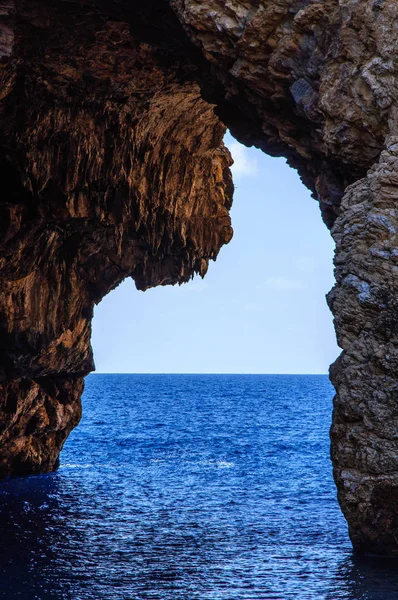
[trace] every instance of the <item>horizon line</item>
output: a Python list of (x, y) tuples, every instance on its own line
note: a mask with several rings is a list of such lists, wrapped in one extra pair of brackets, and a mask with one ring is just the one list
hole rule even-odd
[(318, 373), (320, 372), (314, 373), (247, 373), (225, 372), (117, 372), (93, 371), (88, 374), (91, 375), (237, 375), (241, 376), (245, 375), (249, 376), (253, 375), (290, 376), (328, 376), (328, 373)]

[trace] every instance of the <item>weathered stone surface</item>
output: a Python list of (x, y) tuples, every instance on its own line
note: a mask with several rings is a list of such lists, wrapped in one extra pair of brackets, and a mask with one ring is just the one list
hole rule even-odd
[(129, 0), (0, 0), (0, 161), (2, 184), (0, 203), (0, 375), (2, 388), (0, 474), (53, 469), (67, 432), (78, 420), (81, 377), (93, 368), (90, 345), (90, 327), (93, 305), (128, 275), (133, 277), (138, 288), (185, 282), (195, 273), (205, 274), (209, 262), (232, 236), (229, 215), (233, 189), (228, 167), (232, 161), (222, 142), (226, 124), (240, 141), (271, 154), (286, 156), (320, 203), (322, 215), (336, 241), (336, 285), (329, 297), (342, 354), (330, 371), (337, 391), (332, 430), (332, 456), (340, 503), (348, 521), (352, 540), (357, 550), (398, 554), (398, 378), (397, 299), (395, 282), (398, 265), (398, 192), (397, 37), (398, 4), (393, 0), (148, 0), (145, 4)]
[[(139, 289), (188, 281), (196, 272), (204, 276), (209, 262), (232, 236), (229, 214), (234, 189), (228, 167), (232, 161), (222, 141), (226, 127), (217, 118), (213, 105), (203, 100), (182, 27), (174, 33), (176, 19), (170, 10), (151, 14), (150, 2), (142, 19), (136, 12), (113, 3), (29, 1), (0, 3), (0, 44), (3, 56), (0, 60), (0, 160), (2, 183), (0, 206), (0, 401), (4, 404), (4, 427), (0, 433), (0, 474), (46, 471), (54, 467), (65, 437), (78, 421), (82, 376), (93, 369), (90, 335), (93, 305), (126, 277), (131, 276)], [(170, 25), (163, 33), (161, 23)]]
[(336, 244), (336, 285), (328, 299), (334, 315), (337, 337), (343, 352), (332, 368), (331, 375), (337, 392), (331, 434), (334, 471), (340, 504), (347, 519), (354, 547), (359, 551), (398, 554), (398, 279), (398, 137), (398, 117), (396, 103), (398, 94), (397, 43), (398, 4), (394, 0), (312, 1), (280, 0), (273, 2), (229, 0), (171, 0), (189, 36), (202, 50), (224, 88), (224, 104), (219, 103), (219, 112), (237, 137), (270, 153), (285, 155), (319, 199), (324, 220), (331, 228)]
[(332, 380), (337, 390), (332, 431), (332, 455), (340, 502), (348, 521), (353, 544), (364, 551), (397, 553), (398, 509), (398, 387), (398, 211), (396, 204), (398, 189), (398, 137), (388, 137), (378, 164), (368, 172), (367, 177), (347, 188), (341, 207), (341, 213), (332, 230), (336, 245), (335, 269), (337, 284), (329, 295), (329, 302), (334, 314), (339, 343), (344, 351), (332, 369)]
[(59, 453), (70, 431), (79, 423), (81, 415), (81, 406), (80, 399), (83, 389), (83, 378), (46, 378), (33, 380), (23, 379), (0, 384), (0, 433), (2, 445), (0, 455), (0, 477), (14, 472), (19, 475), (51, 471), (57, 468)]

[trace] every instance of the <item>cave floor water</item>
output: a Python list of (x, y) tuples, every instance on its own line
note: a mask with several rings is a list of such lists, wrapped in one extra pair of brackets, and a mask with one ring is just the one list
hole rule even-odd
[(1, 557), (0, 562), (0, 598), (98, 600), (262, 600), (319, 599), (386, 600), (398, 598), (398, 563), (376, 558), (356, 558), (352, 553), (345, 523), (336, 501), (329, 457), (329, 435), (333, 390), (326, 376), (152, 375), (92, 375), (88, 377), (83, 401), (85, 417), (64, 446), (59, 472), (53, 474), (3, 480), (0, 484)]

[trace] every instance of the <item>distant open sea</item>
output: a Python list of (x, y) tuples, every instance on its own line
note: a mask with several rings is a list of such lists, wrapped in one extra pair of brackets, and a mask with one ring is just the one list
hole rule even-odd
[(0, 482), (0, 597), (5, 599), (138, 600), (319, 600), (392, 600), (398, 598), (398, 564), (388, 560), (353, 557), (346, 526), (337, 504), (329, 456), (329, 429), (331, 418), (333, 390), (326, 376), (216, 375), (92, 375), (87, 378), (83, 402), (84, 418), (65, 444), (58, 473), (33, 477), (8, 479)]

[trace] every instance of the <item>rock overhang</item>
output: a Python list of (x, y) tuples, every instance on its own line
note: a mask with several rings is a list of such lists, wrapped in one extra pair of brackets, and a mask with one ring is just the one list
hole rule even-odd
[(226, 125), (237, 139), (275, 156), (285, 156), (319, 201), (323, 218), (336, 240), (336, 286), (328, 297), (343, 353), (331, 371), (337, 392), (332, 430), (332, 453), (339, 498), (357, 550), (397, 554), (395, 505), (396, 473), (396, 346), (397, 215), (396, 98), (397, 91), (395, 26), (398, 6), (394, 1), (280, 0), (276, 3), (257, 0), (149, 0), (144, 4), (128, 0), (3, 0), (0, 4), (0, 163), (4, 189), (0, 202), (0, 378), (0, 433), (2, 444), (0, 474), (47, 471), (56, 467), (59, 452), (69, 431), (79, 420), (83, 376), (93, 368), (90, 339), (93, 305), (128, 275), (140, 288), (185, 282), (196, 273), (202, 275), (232, 234), (229, 212), (232, 200), (231, 158), (222, 141)]

